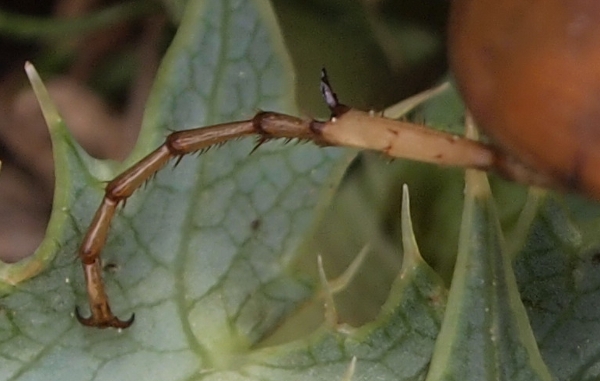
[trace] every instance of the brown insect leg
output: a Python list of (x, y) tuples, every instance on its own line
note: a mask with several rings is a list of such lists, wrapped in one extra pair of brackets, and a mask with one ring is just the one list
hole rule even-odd
[(411, 123), (388, 119), (358, 110), (350, 109), (341, 115), (333, 118), (326, 122), (312, 122), (311, 127), (314, 132), (320, 134), (323, 140), (331, 145), (353, 147), (380, 151), (392, 157), (408, 159), (441, 165), (477, 168), (490, 168), (494, 162), (495, 153), (489, 146), (466, 138), (435, 130)]
[(91, 314), (90, 318), (83, 318), (76, 308), (75, 314), (81, 324), (101, 328), (113, 327), (118, 328), (126, 328), (133, 323), (134, 315), (126, 321), (119, 320), (111, 311), (102, 278), (102, 269), (100, 255), (102, 248), (105, 244), (111, 221), (120, 202), (125, 200), (148, 178), (162, 167), (168, 161), (171, 156), (168, 148), (163, 145), (140, 161), (134, 166), (116, 178), (107, 185), (104, 198), (94, 217), (79, 249), (79, 256), (82, 262)]
[(77, 307), (75, 313), (76, 318), (82, 325), (91, 326), (99, 328), (106, 328), (111, 327), (124, 329), (129, 327), (133, 322), (136, 314), (132, 314), (128, 320), (122, 321), (115, 317), (110, 308), (102, 279), (102, 270), (101, 261), (98, 259), (90, 264), (83, 263), (87, 291), (90, 302), (91, 317), (87, 318), (82, 317)]
[(251, 120), (218, 125), (171, 133), (166, 139), (165, 143), (109, 183), (106, 187), (104, 197), (87, 231), (79, 250), (79, 256), (82, 262), (91, 315), (88, 319), (83, 317), (76, 308), (75, 314), (81, 324), (101, 328), (127, 328), (133, 323), (134, 317), (122, 322), (112, 313), (104, 286), (100, 255), (106, 241), (112, 219), (119, 204), (123, 202), (167, 163), (171, 159), (240, 137), (256, 134), (265, 139), (278, 138), (292, 138), (321, 140), (310, 131), (308, 122), (298, 118), (270, 112), (260, 112)]
[(461, 136), (451, 134), (411, 123), (384, 118), (373, 114), (353, 109), (349, 109), (344, 113), (325, 122), (311, 122), (311, 128), (314, 133), (319, 135), (326, 144), (337, 146), (353, 147), (378, 151), (391, 157), (407, 159), (447, 166), (453, 166), (493, 171), (510, 180), (525, 184), (546, 187), (557, 188), (557, 183), (545, 174), (532, 170), (519, 161), (492, 146)]
[[(551, 176), (528, 167), (518, 160), (495, 147), (461, 136), (454, 135), (415, 124), (385, 118), (374, 114), (352, 109), (340, 103), (329, 81), (326, 70), (322, 68), (321, 77), (321, 93), (332, 114), (330, 120), (324, 122), (312, 121), (309, 128), (317, 136), (321, 136), (321, 145), (346, 146), (379, 151), (391, 157), (415, 160), (441, 165), (471, 168), (495, 172), (509, 180), (524, 184), (548, 188), (565, 188)], [(468, 116), (467, 124), (473, 122)], [(429, 90), (414, 97), (421, 96)], [(421, 102), (428, 98), (422, 97)]]
[(84, 325), (102, 328), (110, 327), (126, 328), (133, 323), (133, 315), (128, 321), (121, 321), (112, 314), (104, 287), (100, 254), (105, 244), (111, 221), (119, 204), (124, 201), (166, 164), (169, 160), (241, 137), (253, 135), (259, 136), (259, 144), (270, 139), (279, 138), (309, 140), (318, 145), (346, 146), (380, 151), (390, 156), (450, 166), (458, 166), (498, 171), (519, 181), (528, 183), (545, 180), (527, 178), (531, 174), (523, 167), (492, 147), (469, 139), (430, 129), (419, 125), (387, 119), (367, 113), (351, 109), (339, 102), (329, 83), (325, 71), (320, 82), (323, 94), (333, 114), (332, 118), (326, 122), (309, 121), (286, 115), (270, 112), (259, 112), (250, 120), (217, 125), (172, 133), (161, 146), (110, 182), (107, 186), (103, 200), (93, 219), (81, 245), (79, 252), (83, 267), (91, 314), (90, 318), (83, 318), (76, 309), (76, 317)]

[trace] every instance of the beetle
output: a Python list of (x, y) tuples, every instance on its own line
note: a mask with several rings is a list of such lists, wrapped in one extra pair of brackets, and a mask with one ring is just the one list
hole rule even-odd
[(449, 58), (459, 89), (478, 124), (496, 140), (493, 146), (407, 122), (392, 120), (374, 114), (353, 109), (339, 102), (324, 70), (321, 77), (321, 90), (332, 116), (326, 121), (310, 120), (273, 112), (259, 112), (252, 119), (175, 132), (168, 136), (163, 144), (106, 185), (105, 195), (86, 233), (79, 249), (92, 316), (84, 318), (76, 309), (76, 317), (84, 326), (126, 328), (133, 323), (134, 315), (127, 320), (120, 320), (112, 313), (102, 278), (101, 253), (117, 208), (170, 160), (245, 136), (258, 136), (258, 146), (271, 139), (301, 139), (320, 145), (353, 147), (379, 151), (392, 157), (405, 158), (443, 165), (457, 166), (495, 171), (513, 180), (534, 185), (580, 191), (600, 200), (600, 179), (593, 167), (600, 162), (600, 154), (593, 149), (600, 140), (600, 130), (593, 123), (600, 118), (600, 104), (595, 95), (600, 93), (600, 30), (594, 23), (600, 16), (600, 3), (583, 0), (548, 0), (544, 2), (506, 2), (487, 0), (454, 0), (451, 6), (449, 37)]
[(577, 0), (515, 1), (474, 0), (453, 0), (451, 7), (449, 25), (449, 62), (460, 92), (477, 123), (505, 151), (518, 158), (539, 173), (551, 178), (557, 187), (580, 192), (600, 200), (600, 69), (600, 29), (597, 22), (600, 18), (600, 3), (596, 1)]

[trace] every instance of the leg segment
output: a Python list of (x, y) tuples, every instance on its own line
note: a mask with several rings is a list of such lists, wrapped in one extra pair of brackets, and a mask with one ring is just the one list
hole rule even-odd
[(249, 135), (257, 135), (263, 140), (278, 138), (287, 138), (310, 139), (318, 143), (323, 143), (311, 130), (308, 122), (298, 118), (276, 113), (260, 112), (251, 120), (224, 124), (172, 133), (161, 146), (110, 182), (106, 187), (104, 197), (89, 227), (79, 250), (79, 256), (82, 262), (91, 315), (85, 319), (76, 309), (76, 317), (81, 324), (101, 328), (127, 328), (132, 324), (134, 316), (125, 321), (119, 320), (111, 311), (102, 278), (102, 269), (100, 255), (106, 241), (111, 221), (119, 204), (123, 202), (165, 165), (169, 160), (238, 138)]
[(450, 166), (457, 166), (499, 171), (509, 177), (520, 181), (545, 185), (545, 178), (532, 178), (529, 170), (487, 145), (471, 140), (406, 122), (399, 122), (352, 109), (338, 102), (337, 98), (323, 71), (321, 85), (324, 97), (332, 112), (332, 118), (326, 122), (311, 121), (273, 112), (260, 112), (249, 120), (217, 125), (172, 133), (161, 146), (110, 182), (106, 188), (104, 198), (89, 227), (79, 250), (79, 254), (83, 267), (91, 314), (90, 318), (83, 318), (76, 309), (76, 316), (81, 324), (101, 328), (127, 328), (132, 324), (134, 316), (125, 321), (119, 320), (111, 311), (102, 278), (101, 251), (105, 244), (111, 221), (119, 204), (123, 202), (170, 160), (245, 136), (259, 136), (259, 145), (264, 141), (277, 138), (308, 140), (323, 146), (343, 146), (380, 151), (392, 157), (409, 159)]

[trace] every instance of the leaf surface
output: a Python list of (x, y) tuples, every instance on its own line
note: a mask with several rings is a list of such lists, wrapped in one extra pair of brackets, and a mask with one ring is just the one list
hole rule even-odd
[[(92, 160), (74, 143), (38, 79), (32, 81), (50, 128), (56, 156), (57, 191), (47, 236), (34, 257), (13, 265), (1, 264), (0, 380), (111, 380), (115, 379), (174, 380), (347, 380), (500, 379), (549, 379), (546, 366), (557, 379), (597, 379), (600, 337), (597, 262), (600, 207), (571, 197), (548, 196), (519, 234), (512, 234), (523, 189), (494, 181), (497, 214), (491, 198), (467, 199), (459, 251), (448, 237), (457, 232), (463, 172), (404, 162), (370, 165), (368, 179), (389, 192), (387, 200), (352, 195), (351, 204), (363, 206), (349, 218), (327, 219), (327, 229), (315, 224), (323, 214), (353, 154), (337, 149), (269, 142), (249, 156), (254, 144), (250, 139), (230, 143), (196, 157), (184, 158), (176, 168), (166, 168), (132, 197), (116, 216), (103, 256), (106, 266), (105, 277), (114, 312), (124, 319), (136, 312), (136, 323), (126, 331), (88, 329), (78, 324), (73, 316), (74, 306), (86, 307), (82, 271), (75, 252), (102, 196), (104, 184), (157, 146), (171, 130), (250, 118), (259, 108), (298, 115), (294, 100), (294, 75), (269, 3), (257, 0), (194, 0), (187, 2), (180, 29), (162, 65), (148, 106), (139, 143), (125, 164)], [(394, 266), (363, 266), (364, 280), (375, 281), (386, 302), (373, 319), (354, 328), (344, 324), (324, 324), (313, 332), (296, 334), (273, 347), (267, 339), (284, 326), (301, 325), (306, 304), (322, 304), (318, 280), (296, 264), (315, 255), (309, 241), (316, 232), (329, 234), (342, 225), (355, 227), (341, 240), (379, 239), (391, 241), (380, 245), (393, 255)], [(378, 218), (401, 221), (390, 200), (399, 205), (399, 188), (406, 183), (412, 188), (415, 229), (414, 234), (405, 195), (401, 241), (385, 236)], [(425, 119), (443, 126), (456, 123), (462, 110), (455, 94), (425, 105)], [(454, 261), (445, 254), (470, 252), (470, 261), (459, 260), (452, 287), (463, 287), (458, 298), (450, 297), (450, 312), (443, 317), (447, 294), (439, 274), (452, 272), (440, 266)], [(505, 234), (509, 243), (526, 241), (514, 260), (518, 283), (532, 329), (520, 303), (501, 234)], [(355, 288), (343, 297), (358, 310), (375, 298), (368, 291), (357, 296)], [(394, 271), (403, 251), (402, 267), (389, 285), (380, 281)], [(346, 257), (357, 254), (346, 245)], [(356, 357), (355, 369), (344, 377)], [(420, 253), (437, 269), (427, 266)]]
[(492, 200), (488, 181), (484, 173), (467, 169), (466, 180), (466, 195), (456, 267), (443, 324), (436, 346), (427, 381), (467, 379), (500, 380), (552, 380), (541, 358), (519, 295), (510, 257), (507, 252), (500, 225)]
[[(185, 159), (173, 170), (167, 167), (126, 203), (115, 220), (102, 258), (106, 266), (105, 278), (113, 309), (122, 318), (135, 311), (136, 323), (126, 331), (85, 329), (73, 317), (75, 306), (86, 306), (81, 268), (76, 257), (77, 246), (103, 194), (103, 184), (163, 141), (170, 130), (248, 118), (260, 108), (295, 114), (293, 98), (293, 71), (278, 37), (277, 27), (268, 3), (257, 1), (190, 1), (183, 22), (161, 68), (148, 107), (139, 143), (131, 158), (121, 165), (93, 160), (74, 144), (48, 99), (41, 98), (55, 145), (58, 164), (56, 201), (48, 236), (33, 258), (23, 264), (3, 266), (5, 286), (34, 275), (51, 262), (50, 268), (3, 299), (2, 327), (3, 373), (5, 379), (140, 379), (177, 380), (197, 375), (201, 368), (228, 368), (237, 365), (234, 354), (244, 351), (271, 330), (294, 305), (306, 298), (313, 285), (307, 280), (298, 277), (289, 270), (305, 234), (343, 172), (335, 169), (342, 150), (320, 149), (310, 145), (287, 146), (269, 142), (251, 156), (252, 140), (234, 142), (196, 158)], [(43, 86), (33, 77), (36, 88), (43, 92)]]

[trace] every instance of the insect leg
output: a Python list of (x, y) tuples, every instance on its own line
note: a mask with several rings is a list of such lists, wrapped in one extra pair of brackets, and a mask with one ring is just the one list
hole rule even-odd
[(102, 249), (105, 245), (111, 222), (118, 206), (122, 203), (164, 166), (169, 160), (238, 138), (250, 135), (259, 135), (262, 139), (288, 138), (311, 139), (319, 143), (320, 137), (315, 137), (308, 121), (281, 114), (269, 112), (259, 112), (253, 119), (176, 132), (170, 134), (162, 145), (110, 182), (106, 187), (104, 196), (85, 235), (79, 250), (79, 256), (82, 262), (91, 315), (85, 318), (76, 310), (76, 316), (81, 324), (101, 328), (127, 328), (133, 323), (134, 315), (127, 320), (121, 321), (112, 313), (102, 277), (102, 269), (100, 255)]
[(506, 178), (520, 183), (544, 187), (559, 187), (552, 177), (534, 170), (508, 154), (491, 145), (482, 143), (465, 137), (437, 130), (413, 123), (386, 118), (378, 115), (350, 108), (340, 103), (328, 79), (324, 70), (321, 79), (321, 89), (324, 99), (332, 113), (332, 117), (326, 122), (315, 121), (311, 122), (312, 131), (327, 145), (352, 147), (379, 151), (391, 157), (407, 159), (447, 166), (454, 166), (495, 172)]

